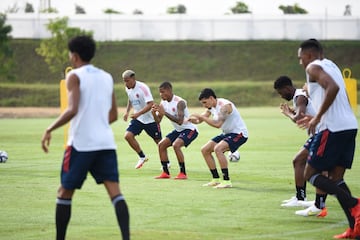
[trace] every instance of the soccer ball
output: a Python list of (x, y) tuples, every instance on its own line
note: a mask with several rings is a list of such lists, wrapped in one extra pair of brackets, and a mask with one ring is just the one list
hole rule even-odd
[(237, 151), (233, 152), (229, 152), (228, 154), (228, 158), (230, 162), (238, 162), (240, 159), (240, 153)]
[(4, 151), (0, 150), (0, 163), (5, 163), (8, 159), (8, 154)]

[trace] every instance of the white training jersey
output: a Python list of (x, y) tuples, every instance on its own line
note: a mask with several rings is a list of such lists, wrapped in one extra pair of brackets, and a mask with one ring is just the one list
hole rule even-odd
[(217, 120), (219, 117), (220, 110), (223, 106), (227, 104), (231, 104), (232, 108), (232, 112), (228, 115), (224, 117), (226, 118), (221, 127), (222, 130), (224, 134), (231, 133), (238, 133), (236, 134), (242, 133), (244, 137), (248, 137), (248, 133), (246, 125), (241, 116), (235, 105), (230, 101), (226, 99), (222, 98), (217, 98), (217, 102), (216, 107), (212, 107), (210, 110), (214, 120)]
[(70, 122), (68, 140), (67, 144), (75, 147), (79, 151), (91, 151), (117, 149), (112, 129), (109, 122), (109, 113), (112, 107), (113, 79), (110, 74), (90, 64), (72, 70), (66, 75), (68, 76), (75, 74), (78, 78), (80, 82), (80, 95), (78, 111), (77, 113)]
[(166, 101), (167, 100), (162, 100), (160, 104), (164, 107), (165, 112), (166, 112), (171, 115), (176, 117), (178, 113), (178, 107), (177, 109), (178, 104), (180, 101), (184, 101), (185, 103), (184, 116), (184, 120), (182, 125), (180, 125), (172, 121), (171, 122), (174, 127), (176, 131), (180, 132), (186, 129), (195, 130), (197, 130), (197, 127), (192, 123), (186, 120), (189, 116), (189, 112), (188, 110), (186, 101), (180, 97), (175, 95), (173, 95), (173, 97), (170, 102)]
[[(319, 126), (320, 131), (327, 129), (333, 132), (354, 129), (358, 128), (357, 124), (357, 120), (353, 112), (347, 96), (345, 85), (341, 72), (335, 63), (327, 59), (321, 60), (316, 60), (310, 63), (307, 67), (314, 65), (318, 65), (335, 81), (339, 88), (339, 90), (335, 98), (333, 103), (330, 105), (329, 109), (325, 112), (320, 121)], [(310, 82), (308, 74), (306, 74), (308, 86), (309, 94), (316, 112), (318, 112), (324, 100), (325, 93), (324, 89), (316, 82)]]
[(298, 95), (299, 96), (303, 96), (306, 97), (308, 101), (305, 112), (306, 115), (314, 116), (316, 113), (311, 101), (307, 96), (303, 89), (296, 89), (295, 93), (293, 97), (293, 106), (295, 110), (298, 108), (297, 103), (296, 104)]
[[(147, 105), (147, 103), (153, 101), (153, 97), (151, 93), (150, 88), (144, 83), (140, 81), (136, 80), (136, 82), (134, 88), (130, 89), (129, 90), (126, 86), (125, 89), (129, 100), (134, 110), (134, 113), (137, 113)], [(155, 121), (152, 114), (150, 110), (140, 116), (136, 119), (145, 124), (151, 123)]]

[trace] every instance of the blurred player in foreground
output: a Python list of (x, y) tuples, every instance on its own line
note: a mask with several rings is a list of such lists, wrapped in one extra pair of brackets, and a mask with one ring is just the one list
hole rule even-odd
[[(305, 116), (296, 122), (300, 127), (308, 129), (309, 134), (315, 134), (309, 150), (309, 155), (304, 174), (306, 179), (316, 187), (336, 197), (348, 219), (349, 228), (343, 233), (333, 237), (338, 239), (351, 238), (355, 238), (360, 236), (360, 199), (353, 197), (344, 179), (345, 170), (351, 168), (353, 161), (356, 143), (355, 143), (358, 127), (357, 120), (353, 112), (348, 99), (343, 78), (340, 69), (330, 60), (322, 57), (322, 48), (319, 42), (314, 39), (310, 39), (302, 42), (298, 50), (298, 56), (300, 64), (304, 67), (306, 75), (309, 96), (312, 101), (316, 114), (313, 116)], [(328, 176), (321, 175), (321, 171), (328, 171)]]
[(66, 80), (66, 84), (68, 96), (68, 107), (46, 130), (42, 138), (42, 148), (47, 153), (51, 138), (51, 132), (69, 122), (70, 121), (69, 135), (61, 171), (61, 185), (58, 190), (56, 205), (56, 239), (61, 240), (65, 239), (67, 227), (70, 220), (71, 212), (72, 199), (75, 189), (81, 189), (89, 171), (99, 185), (103, 183), (114, 206), (117, 218), (122, 234), (122, 238), (126, 240), (130, 239), (129, 226), (129, 215), (128, 208), (123, 195), (120, 191), (116, 149), (113, 133), (110, 124), (117, 120), (117, 110), (116, 101), (114, 93), (114, 84), (112, 76), (108, 73), (90, 64), (90, 62), (95, 53), (96, 45), (92, 38), (85, 36), (79, 36), (70, 40), (68, 44), (70, 61), (74, 69), (67, 74)]

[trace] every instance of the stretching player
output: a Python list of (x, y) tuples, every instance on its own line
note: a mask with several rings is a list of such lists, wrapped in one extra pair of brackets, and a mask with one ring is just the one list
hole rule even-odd
[[(198, 99), (207, 110), (202, 114), (192, 114), (189, 120), (194, 123), (198, 123), (205, 122), (212, 127), (219, 128), (223, 131), (221, 134), (213, 138), (201, 148), (202, 154), (208, 166), (212, 176), (212, 180), (208, 183), (207, 183), (202, 186), (211, 186), (215, 188), (231, 188), (232, 184), (230, 178), (228, 168), (228, 163), (224, 152), (229, 151), (234, 152), (243, 144), (248, 140), (248, 134), (247, 127), (235, 105), (229, 100), (222, 98), (217, 98), (214, 91), (210, 88), (206, 88), (201, 91)], [(214, 158), (212, 154), (214, 152), (220, 165), (223, 176), (223, 181), (221, 182), (216, 166)]]
[(168, 166), (169, 164), (167, 149), (172, 145), (177, 158), (180, 170), (179, 174), (174, 179), (186, 180), (187, 176), (185, 166), (184, 155), (180, 148), (187, 147), (198, 135), (197, 127), (192, 123), (188, 121), (189, 113), (186, 101), (180, 97), (173, 94), (171, 82), (164, 82), (159, 86), (159, 90), (162, 101), (161, 101), (160, 105), (153, 104), (152, 111), (155, 120), (159, 123), (165, 115), (170, 120), (174, 128), (175, 129), (159, 142), (158, 147), (161, 162), (163, 171), (160, 176), (156, 177), (156, 179), (165, 179), (170, 178), (170, 174)]
[[(309, 150), (309, 144), (312, 140), (312, 136), (311, 136), (304, 145), (298, 152), (293, 160), (294, 173), (295, 179), (296, 196), (284, 201), (280, 206), (287, 207), (294, 207), (299, 206), (308, 207), (308, 209), (296, 211), (296, 215), (309, 216), (316, 216), (323, 217), (327, 215), (327, 210), (325, 206), (325, 202), (327, 194), (316, 188), (316, 193), (315, 204), (311, 201), (306, 201), (306, 182), (304, 178), (304, 171)], [(281, 104), (280, 108), (283, 114), (295, 123), (298, 120), (306, 115), (315, 116), (315, 111), (310, 100), (303, 89), (296, 89), (293, 84), (290, 78), (286, 76), (280, 76), (274, 83), (274, 88), (282, 98), (288, 101), (293, 100), (293, 110), (286, 104)]]

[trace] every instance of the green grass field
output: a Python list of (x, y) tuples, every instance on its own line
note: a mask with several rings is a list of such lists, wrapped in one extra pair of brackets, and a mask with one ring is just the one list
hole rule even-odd
[[(200, 135), (190, 147), (184, 150), (189, 180), (184, 181), (166, 180), (156, 180), (152, 178), (160, 173), (160, 164), (155, 144), (143, 133), (138, 139), (151, 160), (138, 170), (133, 168), (138, 158), (122, 138), (127, 124), (120, 119), (113, 125), (118, 146), (118, 151), (121, 187), (129, 206), (131, 222), (131, 234), (133, 240), (198, 240), (279, 239), (331, 239), (334, 234), (341, 233), (347, 227), (345, 216), (335, 198), (330, 195), (327, 200), (328, 216), (324, 219), (300, 217), (293, 213), (300, 208), (280, 208), (281, 201), (295, 195), (292, 164), (291, 159), (306, 139), (306, 134), (282, 115), (276, 107), (246, 108), (239, 110), (248, 126), (250, 136), (248, 141), (240, 150), (241, 162), (228, 164), (233, 185), (233, 189), (213, 189), (200, 186), (211, 178), (199, 148), (220, 131), (204, 124), (199, 125)], [(44, 130), (54, 119), (0, 119), (0, 149), (8, 151), (9, 157), (8, 163), (0, 164), (0, 239), (8, 240), (33, 239), (54, 239), (55, 232), (54, 219), (56, 193), (59, 183), (59, 174), (63, 148), (63, 129), (54, 132), (49, 154), (43, 154), (40, 145), (40, 139)], [(102, 185), (96, 185), (90, 175), (82, 189), (75, 194), (72, 207), (72, 216), (68, 230), (68, 240), (78, 240), (119, 239), (119, 233), (113, 208)], [(353, 169), (346, 174), (346, 180), (354, 195), (360, 196), (360, 187), (358, 178), (360, 174), (359, 147), (358, 143)], [(172, 164), (171, 172), (174, 177), (179, 172), (172, 149), (169, 154)], [(168, 119), (162, 121), (162, 129), (164, 136), (171, 128)], [(308, 183), (308, 199), (314, 200), (314, 188)]]

